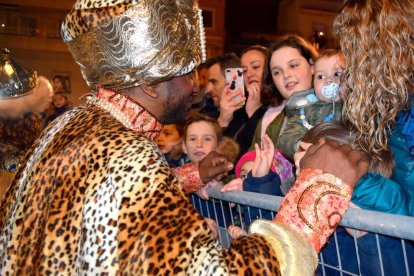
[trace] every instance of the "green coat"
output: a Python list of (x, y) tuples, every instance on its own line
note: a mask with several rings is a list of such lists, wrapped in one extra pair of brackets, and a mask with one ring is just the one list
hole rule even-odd
[(323, 122), (328, 115), (332, 114), (333, 108), (335, 108), (333, 121), (337, 121), (341, 120), (342, 104), (341, 102), (336, 102), (335, 104), (318, 101), (319, 102), (314, 102), (307, 100), (311, 97), (315, 98), (313, 89), (301, 92), (297, 92), (287, 101), (285, 109), (286, 117), (285, 121), (283, 124), (277, 144), (275, 144), (288, 159), (293, 160), (293, 155), (298, 149), (301, 138), (309, 129), (301, 122), (300, 115), (300, 110), (302, 106), (304, 109), (306, 120), (310, 126), (315, 126), (315, 125)]
[[(280, 132), (283, 122), (285, 118), (285, 112), (283, 111), (277, 116), (276, 116), (266, 129), (266, 133), (271, 139), (275, 145), (277, 145)], [(256, 128), (250, 149), (253, 150), (254, 148), (254, 144), (257, 143), (260, 145), (261, 140), (262, 124), (263, 117), (259, 122)]]

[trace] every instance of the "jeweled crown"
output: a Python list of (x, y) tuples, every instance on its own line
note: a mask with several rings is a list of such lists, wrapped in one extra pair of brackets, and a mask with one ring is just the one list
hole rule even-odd
[(0, 100), (5, 99), (19, 97), (33, 92), (38, 85), (38, 79), (36, 71), (31, 71), (27, 70), (24, 66), (17, 61), (10, 58), (9, 55), (10, 51), (4, 47), (1, 51), (0, 74)]

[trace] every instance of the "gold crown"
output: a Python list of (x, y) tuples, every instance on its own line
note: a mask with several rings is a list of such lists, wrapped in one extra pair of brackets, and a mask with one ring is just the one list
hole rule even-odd
[(38, 85), (38, 79), (36, 71), (29, 71), (25, 68), (18, 62), (14, 60), (9, 58), (10, 51), (5, 48), (1, 50), (0, 77), (0, 100), (3, 99), (13, 98), (23, 96), (33, 92)]

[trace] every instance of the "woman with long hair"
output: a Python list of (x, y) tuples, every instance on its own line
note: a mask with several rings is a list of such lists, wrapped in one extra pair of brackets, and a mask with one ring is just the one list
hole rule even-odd
[[(379, 160), (383, 158), (385, 152), (391, 151), (396, 163), (389, 179), (377, 173), (368, 173), (356, 184), (351, 201), (361, 208), (371, 210), (412, 216), (414, 212), (414, 71), (414, 2), (410, 0), (349, 0), (344, 3), (343, 10), (334, 23), (334, 31), (340, 42), (341, 48), (347, 61), (344, 77), (346, 96), (344, 102), (344, 118), (349, 127), (357, 134), (355, 143), (369, 155)], [(347, 262), (342, 262), (345, 269), (363, 275), (381, 275), (381, 266), (386, 275), (406, 275), (401, 241), (382, 236), (377, 236), (381, 246), (382, 267), (380, 264), (380, 254), (377, 249), (377, 241), (374, 234), (368, 234), (358, 239), (359, 258), (362, 265), (358, 268), (356, 250), (348, 250), (345, 254), (341, 249), (341, 257)], [(340, 246), (354, 246), (354, 239), (348, 235), (337, 233)], [(405, 245), (408, 260), (414, 259), (414, 249), (409, 241)], [(414, 270), (414, 262), (408, 262), (410, 272)], [(324, 252), (330, 248), (329, 244)]]

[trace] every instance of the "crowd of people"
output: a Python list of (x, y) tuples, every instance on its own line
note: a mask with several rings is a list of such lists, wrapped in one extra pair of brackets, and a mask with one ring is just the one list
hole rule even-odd
[[(317, 272), (317, 253), (321, 252), (327, 265), (337, 266), (339, 250), (344, 269), (361, 275), (380, 275), (380, 268), (388, 275), (404, 275), (404, 258), (414, 259), (414, 245), (410, 242), (405, 243), (406, 257), (399, 252), (400, 241), (384, 236), (378, 237), (384, 252), (375, 250), (376, 236), (361, 232), (355, 245), (352, 229), (336, 227), (349, 205), (356, 208), (409, 216), (414, 216), (414, 30), (414, 2), (407, 0), (346, 0), (333, 28), (341, 49), (316, 49), (304, 38), (296, 34), (284, 34), (268, 45), (252, 45), (241, 51), (240, 58), (234, 52), (207, 58), (201, 12), (196, 1), (103, 1), (77, 0), (62, 25), (62, 36), (93, 94), (87, 94), (85, 105), (71, 106), (69, 88), (59, 76), (50, 81), (14, 64), (5, 49), (2, 56), (2, 69), (11, 64), (18, 69), (7, 75), (1, 70), (0, 125), (0, 191), (2, 196), (0, 218), (0, 274), (160, 274), (230, 274), (311, 275)], [(250, 231), (235, 225), (228, 227), (233, 240), (228, 250), (222, 249), (217, 239), (217, 227), (229, 226), (232, 208), (209, 201), (208, 190), (212, 186), (220, 186), (222, 192), (241, 190), (285, 197), (277, 214), (253, 208), (243, 214)], [(243, 68), (244, 92), (231, 92), (224, 72), (230, 68)], [(190, 198), (207, 201), (205, 207), (192, 206)], [(201, 214), (218, 212), (224, 216), (205, 218)], [(30, 99), (31, 105), (21, 100), (42, 95), (42, 101)], [(318, 213), (311, 212), (306, 204), (318, 206)], [(336, 243), (328, 239), (335, 231)], [(410, 271), (414, 271), (414, 262), (408, 262)], [(18, 104), (24, 107), (16, 113)]]

